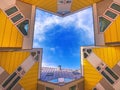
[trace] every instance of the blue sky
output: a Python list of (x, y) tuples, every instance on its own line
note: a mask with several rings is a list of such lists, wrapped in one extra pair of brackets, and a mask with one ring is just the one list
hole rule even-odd
[(89, 9), (86, 9), (74, 14), (63, 18), (37, 9), (36, 12), (35, 28), (34, 37), (33, 47), (36, 48), (43, 48), (43, 53), (42, 66), (57, 67), (58, 65), (62, 65), (63, 68), (79, 69), (80, 67), (80, 46), (86, 46), (90, 45), (90, 46), (94, 45), (94, 38), (93, 27), (93, 23), (92, 8), (87, 8)]

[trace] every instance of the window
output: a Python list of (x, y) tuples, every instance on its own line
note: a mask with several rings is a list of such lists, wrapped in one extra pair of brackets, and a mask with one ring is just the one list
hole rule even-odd
[(71, 3), (71, 0), (66, 0), (66, 3)]
[(14, 72), (2, 85), (4, 87), (6, 87), (17, 74), (18, 73)]
[(65, 2), (63, 0), (59, 0), (59, 4), (63, 4)]
[(114, 18), (118, 15), (108, 10), (105, 14), (106, 15), (111, 18), (114, 19), (116, 19)]
[(113, 3), (110, 8), (114, 9), (115, 10), (120, 12), (120, 6), (117, 4)]
[(103, 17), (99, 17), (99, 22), (100, 28), (100, 32), (104, 32), (106, 28), (110, 25), (111, 22), (105, 18)]
[(19, 75), (10, 85), (6, 90), (11, 90), (17, 83), (21, 78)]
[(71, 87), (70, 86), (70, 90), (76, 90), (76, 85)]
[(102, 69), (98, 66), (97, 69), (99, 71)]
[(46, 90), (55, 90), (53, 88), (47, 87), (46, 86)]
[(120, 78), (109, 68), (107, 67), (104, 69), (109, 73), (110, 73), (111, 76), (117, 80), (118, 79)]
[(20, 14), (19, 14), (11, 18), (11, 19), (14, 23), (18, 21), (24, 17)]
[(71, 72), (75, 75), (79, 75), (81, 74), (77, 71), (76, 71)]
[(112, 84), (114, 84), (114, 81), (103, 71), (100, 73)]
[(18, 29), (24, 34), (22, 35), (27, 35), (29, 27), (29, 20), (24, 20), (24, 21), (17, 25)]
[(55, 74), (53, 73), (47, 73), (46, 77), (47, 76), (53, 76)]
[(12, 7), (9, 9), (4, 12), (8, 15), (8, 16), (18, 11), (18, 10), (15, 5), (14, 7)]

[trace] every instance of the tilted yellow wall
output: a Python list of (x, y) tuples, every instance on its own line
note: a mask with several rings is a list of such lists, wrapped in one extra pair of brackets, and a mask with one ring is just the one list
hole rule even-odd
[(120, 44), (120, 15), (115, 19), (116, 20), (112, 22), (112, 24), (108, 27), (109, 28), (105, 30), (107, 31), (104, 32), (105, 43), (118, 43), (119, 42)]
[(12, 47), (17, 48), (21, 48), (22, 47), (23, 37), (21, 34), (12, 23), (8, 18), (2, 11), (1, 9), (0, 11), (0, 48), (4, 47), (7, 48), (5, 47), (10, 48)]
[[(103, 60), (103, 62), (104, 62), (111, 68), (113, 68), (118, 62), (119, 60), (120, 62), (120, 47), (102, 47), (100, 48), (94, 48), (93, 51), (97, 56)], [(102, 77), (94, 67), (85, 59), (83, 60), (84, 64), (83, 62), (84, 66), (83, 64), (84, 68), (85, 85), (85, 90), (92, 90), (92, 89), (102, 78)]]
[(20, 0), (22, 1), (36, 6), (45, 10), (52, 12), (57, 12), (57, 0)]
[[(22, 65), (20, 64), (24, 62), (23, 61), (31, 54), (28, 52), (0, 52), (0, 66), (6, 70), (9, 74), (11, 74), (16, 70), (19, 65)], [(25, 75), (20, 81), (19, 84), (21, 84), (22, 87), (26, 90), (36, 90), (37, 86), (38, 76), (38, 72), (39, 64), (37, 63), (36, 62), (33, 66)]]
[(83, 8), (85, 8), (93, 4), (94, 3), (101, 1), (103, 0), (72, 0), (72, 4), (71, 9), (72, 12), (77, 11)]
[(24, 88), (26, 90), (37, 90), (38, 76), (39, 63), (35, 63), (34, 65), (28, 72), (21, 80), (20, 83)]

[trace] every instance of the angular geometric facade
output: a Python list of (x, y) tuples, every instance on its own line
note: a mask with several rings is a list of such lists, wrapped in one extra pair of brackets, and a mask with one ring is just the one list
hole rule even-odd
[[(120, 57), (119, 59), (120, 50), (120, 0), (0, 0), (0, 56), (0, 90), (119, 90), (120, 88)], [(63, 17), (72, 14), (88, 7), (90, 6), (94, 7), (93, 8), (94, 26), (95, 42), (95, 46), (93, 47), (82, 47), (81, 50), (82, 74), (82, 78), (74, 81), (63, 86), (62, 87), (58, 85), (49, 83), (47, 82), (39, 81), (41, 70), (42, 56), (42, 49), (32, 49), (33, 37), (34, 30), (35, 12), (36, 8), (40, 8), (40, 9), (54, 14)]]

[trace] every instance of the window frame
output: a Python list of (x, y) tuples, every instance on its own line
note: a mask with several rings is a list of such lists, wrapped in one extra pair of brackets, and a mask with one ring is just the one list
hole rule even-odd
[(120, 3), (116, 2), (112, 2), (109, 7), (109, 8), (113, 10), (115, 12), (119, 14), (120, 14), (120, 12), (112, 8), (111, 8), (112, 4), (116, 4), (120, 6)]
[[(9, 8), (4, 9), (4, 12), (6, 16), (9, 17), (10, 17), (19, 12), (20, 12), (19, 7), (18, 9), (17, 5), (12, 5), (8, 7)], [(6, 11), (11, 8), (15, 6), (16, 7), (18, 11), (15, 12), (10, 15), (6, 15), (8, 14), (5, 12)]]
[[(118, 15), (119, 14), (114, 11), (110, 9), (106, 9), (104, 13), (103, 14), (104, 18), (105, 17), (111, 21), (115, 20), (118, 16)], [(109, 11), (117, 15), (114, 19), (106, 15), (106, 12)]]
[[(25, 17), (21, 12), (17, 12), (17, 13), (9, 17), (10, 19), (13, 23), (14, 24), (16, 24), (20, 22), (25, 19)], [(24, 17), (20, 19), (14, 23), (12, 20), (12, 18), (13, 18), (19, 14), (22, 14), (20, 15)]]
[(73, 90), (70, 88), (75, 87), (75, 90), (77, 90), (77, 85), (72, 85), (74, 86), (69, 87), (69, 90)]
[[(30, 19), (26, 18), (25, 18), (21, 20), (15, 24), (16, 27), (20, 33), (24, 36), (28, 37), (29, 36), (30, 28)], [(18, 25), (24, 21), (27, 20), (29, 21), (29, 25), (28, 23), (29, 27), (28, 30), (27, 35), (24, 35), (17, 26)]]
[[(103, 33), (109, 28), (112, 23), (113, 19), (112, 21), (111, 19), (109, 20), (110, 19), (102, 15), (100, 16), (98, 16), (98, 23), (99, 29), (99, 33)], [(100, 22), (100, 17), (102, 17), (108, 20), (109, 21), (110, 21), (110, 23), (103, 32), (100, 30), (100, 25), (99, 20)]]

